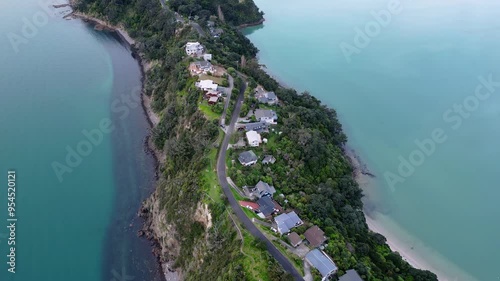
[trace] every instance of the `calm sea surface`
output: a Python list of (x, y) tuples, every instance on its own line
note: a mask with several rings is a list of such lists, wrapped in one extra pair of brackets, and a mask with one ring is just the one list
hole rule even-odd
[(500, 188), (500, 18), (498, 14), (500, 3), (492, 0), (466, 1), (422, 1), (342, 0), (338, 1), (256, 0), (256, 4), (265, 12), (265, 26), (247, 29), (246, 34), (260, 50), (260, 60), (279, 80), (292, 87), (308, 91), (337, 110), (353, 147), (377, 177), (366, 188), (366, 204), (377, 221), (414, 249), (413, 253), (421, 256), (450, 280), (498, 280), (500, 256)]
[[(156, 263), (151, 253), (149, 243), (136, 237), (141, 221), (135, 217), (141, 202), (152, 191), (154, 178), (154, 160), (144, 152), (143, 142), (149, 126), (137, 101), (138, 89), (141, 84), (139, 67), (127, 47), (115, 34), (98, 32), (80, 20), (62, 20), (65, 9), (53, 9), (34, 1), (0, 1), (0, 260), (0, 280), (16, 280), (20, 281), (159, 280)], [(17, 174), (16, 207), (16, 274), (8, 273), (7, 216), (7, 172), (11, 168)]]

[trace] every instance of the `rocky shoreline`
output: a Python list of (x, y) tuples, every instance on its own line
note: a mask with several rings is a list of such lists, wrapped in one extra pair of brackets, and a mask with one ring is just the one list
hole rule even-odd
[[(115, 26), (108, 22), (89, 15), (74, 11), (63, 18), (81, 19), (83, 21), (94, 25), (94, 29), (100, 31), (105, 31), (116, 32), (124, 42), (127, 42), (133, 56), (139, 64), (141, 73), (141, 82), (142, 86), (141, 97), (141, 105), (150, 128), (150, 133), (144, 140), (144, 149), (146, 154), (150, 154), (155, 159), (155, 178), (157, 182), (160, 177), (160, 169), (166, 158), (165, 154), (154, 146), (151, 136), (151, 130), (159, 123), (160, 117), (151, 109), (151, 98), (146, 95), (145, 89), (145, 85), (147, 81), (147, 71), (151, 68), (152, 64), (144, 58), (143, 54), (138, 51), (135, 40), (129, 36), (123, 27), (119, 26)], [(164, 251), (156, 232), (153, 228), (154, 213), (151, 209), (154, 203), (156, 191), (143, 203), (141, 208), (138, 212), (138, 216), (144, 220), (142, 229), (138, 231), (137, 236), (149, 240), (151, 244), (153, 254), (157, 260), (162, 274), (166, 281), (176, 281), (181, 280), (181, 272), (174, 271), (172, 262), (165, 259)], [(61, 7), (71, 6), (68, 4)]]

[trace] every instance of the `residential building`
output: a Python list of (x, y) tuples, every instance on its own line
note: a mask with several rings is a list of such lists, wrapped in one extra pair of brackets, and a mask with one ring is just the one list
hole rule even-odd
[(189, 67), (189, 68), (191, 75), (207, 74), (207, 73), (216, 71), (215, 70), (215, 69), (211, 63), (207, 61), (195, 61), (197, 62), (192, 62)]
[(245, 133), (248, 141), (248, 144), (253, 147), (257, 147), (262, 143), (262, 139), (260, 135), (260, 134), (255, 131), (249, 131)]
[(258, 158), (257, 158), (256, 154), (252, 151), (245, 151), (241, 153), (240, 152), (238, 159), (240, 163), (244, 166), (248, 166), (252, 165), (256, 163)]
[(287, 237), (290, 243), (293, 247), (296, 247), (301, 244), (302, 240), (303, 241), (301, 237), (295, 232), (292, 232), (288, 234)]
[(270, 216), (272, 214), (276, 211), (275, 208), (274, 202), (271, 197), (267, 196), (264, 196), (257, 201), (257, 203), (259, 207), (260, 212), (266, 217)]
[(274, 187), (265, 182), (261, 181), (259, 181), (256, 185), (252, 191), (253, 194), (259, 198), (266, 196), (268, 196), (272, 197), (273, 195), (276, 191)]
[(211, 96), (213, 97), (209, 97), (208, 102), (209, 105), (213, 105), (217, 103), (218, 103), (219, 99), (219, 97), (215, 96)]
[(200, 56), (203, 54), (204, 48), (199, 42), (190, 42), (186, 43), (186, 45), (185, 50), (188, 56)]
[(203, 54), (203, 59), (206, 61), (211, 61), (212, 59), (212, 54)]
[(254, 112), (256, 119), (262, 122), (266, 122), (271, 124), (276, 122), (278, 119), (278, 117), (275, 111), (266, 109), (256, 109)]
[(351, 269), (352, 270), (347, 270), (346, 273), (339, 278), (339, 281), (363, 281), (361, 277), (359, 275), (355, 270)]
[(219, 92), (215, 90), (208, 90), (205, 94), (206, 97), (219, 97), (221, 96), (220, 92)]
[(255, 93), (255, 98), (261, 103), (270, 104), (268, 105), (273, 105), (278, 103), (278, 99), (275, 93), (273, 92), (267, 92), (260, 86), (256, 88)]
[(289, 232), (293, 228), (299, 226), (303, 224), (303, 222), (293, 210), (292, 212), (279, 215), (275, 217), (275, 222), (277, 226), (277, 229), (280, 234), (285, 234)]
[(218, 86), (218, 85), (211, 80), (201, 80), (197, 82), (196, 81), (195, 86), (203, 90), (204, 91), (215, 90), (213, 91), (217, 90)]
[(271, 155), (265, 155), (263, 161), (262, 159), (262, 163), (266, 165), (269, 164), (274, 164), (276, 161), (275, 157)]
[(315, 248), (320, 246), (326, 241), (326, 237), (324, 236), (324, 232), (317, 226), (315, 225), (311, 227), (304, 233), (305, 239), (309, 242), (310, 246)]
[(322, 281), (325, 281), (337, 271), (338, 269), (334, 262), (326, 254), (321, 251), (317, 249), (315, 249), (306, 254), (305, 258), (308, 263), (315, 268), (321, 273), (322, 277)]
[(266, 122), (255, 122), (251, 123), (248, 123), (244, 125), (245, 132), (246, 131), (252, 131), (252, 130), (257, 132), (260, 133), (264, 131), (267, 131), (268, 127), (268, 123)]
[(240, 206), (244, 207), (256, 212), (259, 211), (259, 204), (255, 203), (256, 202), (244, 201), (239, 201)]

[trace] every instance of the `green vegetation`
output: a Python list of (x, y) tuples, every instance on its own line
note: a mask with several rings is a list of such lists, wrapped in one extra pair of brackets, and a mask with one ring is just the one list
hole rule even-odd
[[(330, 240), (325, 250), (336, 262), (342, 272), (353, 267), (367, 280), (407, 280), (411, 281), (438, 280), (431, 272), (414, 269), (397, 254), (390, 251), (383, 236), (369, 231), (362, 211), (362, 193), (352, 175), (352, 167), (344, 155), (343, 149), (346, 139), (334, 110), (328, 108), (308, 93), (297, 93), (293, 90), (281, 88), (278, 83), (263, 71), (255, 58), (258, 49), (236, 29), (237, 25), (261, 20), (262, 15), (251, 0), (168, 0), (169, 7), (183, 16), (197, 18), (202, 27), (211, 15), (223, 16), (226, 21), (217, 20), (217, 25), (225, 31), (219, 38), (206, 37), (200, 38), (190, 25), (177, 22), (174, 13), (162, 8), (159, 1), (145, 0), (79, 0), (75, 8), (79, 11), (106, 19), (114, 24), (122, 24), (138, 43), (134, 48), (144, 58), (154, 63), (148, 72), (145, 86), (146, 94), (153, 98), (152, 107), (161, 117), (160, 123), (153, 130), (152, 137), (154, 144), (166, 153), (166, 162), (162, 169), (162, 178), (157, 190), (161, 206), (166, 212), (166, 221), (175, 227), (180, 254), (175, 257), (175, 264), (182, 269), (186, 280), (290, 280), (290, 276), (269, 256), (261, 242), (255, 240), (242, 230), (243, 248), (237, 227), (228, 215), (224, 198), (216, 184), (213, 167), (220, 136), (218, 121), (212, 110), (199, 105), (201, 92), (193, 86), (196, 79), (190, 77), (187, 68), (189, 62), (184, 53), (183, 47), (188, 40), (199, 40), (232, 75), (238, 71), (250, 76), (251, 89), (257, 83), (275, 92), (283, 103), (277, 108), (279, 123), (275, 132), (265, 136), (271, 143), (257, 152), (260, 157), (264, 152), (274, 155), (278, 161), (273, 165), (244, 168), (237, 164), (230, 168), (230, 174), (238, 185), (252, 185), (261, 179), (273, 184), (289, 202), (276, 198), (287, 209), (294, 209), (305, 220), (322, 228)], [(193, 215), (201, 202), (208, 202), (213, 226), (209, 227), (195, 220)], [(235, 79), (235, 87), (228, 112), (228, 118), (234, 107), (234, 101), (242, 84), (241, 79)], [(251, 101), (244, 110), (250, 110)]]

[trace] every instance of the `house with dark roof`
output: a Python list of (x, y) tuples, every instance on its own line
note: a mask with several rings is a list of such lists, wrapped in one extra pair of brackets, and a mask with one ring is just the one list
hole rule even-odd
[(293, 247), (297, 247), (302, 242), (302, 238), (295, 232), (292, 232), (288, 234), (287, 237), (290, 243)]
[(307, 241), (309, 242), (310, 246), (315, 248), (321, 246), (326, 240), (326, 236), (325, 238), (324, 233), (318, 226), (314, 225), (305, 231), (304, 235)]
[(274, 187), (265, 182), (261, 181), (259, 181), (254, 188), (253, 190), (252, 188), (252, 193), (259, 198), (263, 197), (264, 196), (268, 196), (272, 197), (273, 195), (276, 191)]
[(274, 164), (276, 161), (275, 157), (271, 155), (265, 155), (263, 161), (262, 159), (262, 163), (267, 165), (268, 164)]
[(244, 166), (248, 166), (252, 165), (256, 163), (258, 159), (256, 155), (253, 151), (249, 150), (251, 151), (245, 151), (239, 154), (238, 161)]
[(293, 210), (292, 212), (279, 215), (275, 217), (275, 221), (277, 229), (280, 234), (285, 234), (289, 232), (293, 228), (299, 226), (303, 224), (303, 222)]
[(254, 115), (256, 119), (262, 122), (266, 122), (271, 124), (277, 122), (278, 118), (278, 117), (275, 111), (274, 110), (264, 109), (255, 109), (254, 111)]
[(351, 269), (352, 270), (347, 270), (347, 272), (339, 278), (339, 281), (363, 281), (361, 277), (359, 275), (355, 270)]
[(311, 251), (305, 256), (306, 261), (320, 272), (322, 276), (322, 281), (328, 280), (328, 278), (334, 274), (337, 270), (338, 269), (334, 262), (323, 252), (317, 249), (315, 249)]
[(267, 196), (264, 196), (257, 201), (257, 203), (259, 207), (260, 212), (266, 217), (270, 216), (271, 215), (276, 211), (275, 208), (274, 202), (271, 197)]
[(246, 131), (255, 131), (259, 133), (263, 132), (268, 130), (268, 123), (264, 122), (251, 122), (253, 123), (248, 123), (243, 126), (243, 129)]

